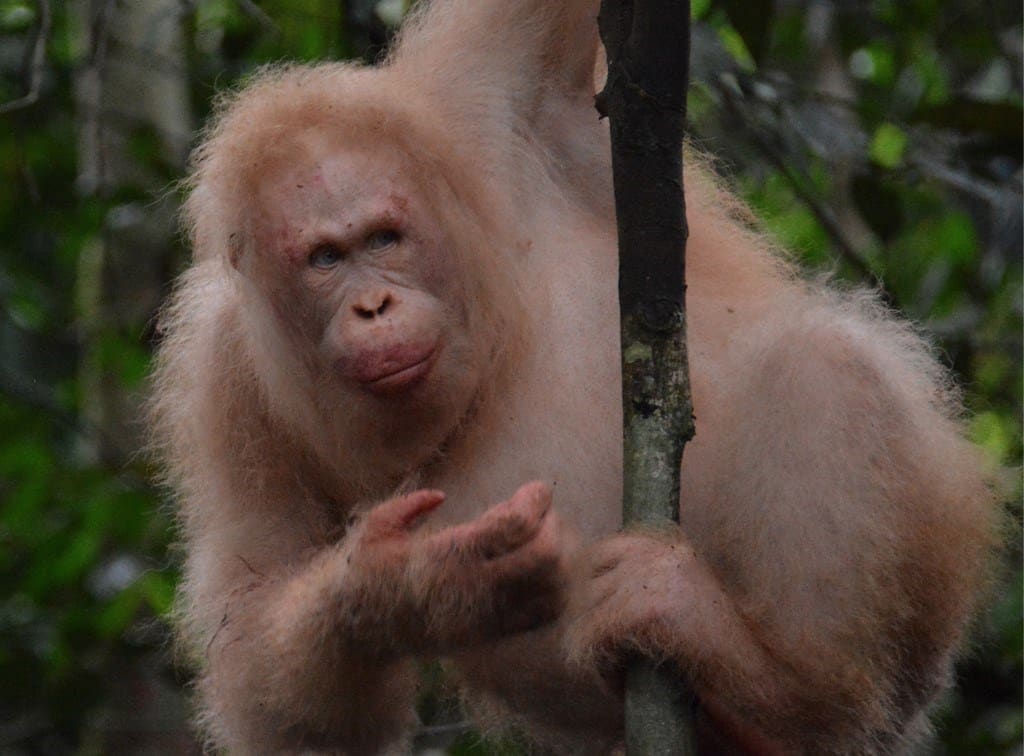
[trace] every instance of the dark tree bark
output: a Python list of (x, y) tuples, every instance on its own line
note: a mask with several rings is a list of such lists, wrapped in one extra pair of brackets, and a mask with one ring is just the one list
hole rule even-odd
[[(687, 233), (682, 175), (682, 150), (688, 82), (690, 3), (666, 0), (602, 0), (599, 23), (608, 58), (608, 81), (597, 99), (598, 111), (610, 118), (615, 198), (618, 227), (624, 423), (624, 525), (671, 526), (678, 522), (679, 476), (683, 448), (694, 432), (685, 340), (684, 257)], [(676, 671), (639, 659), (627, 668), (626, 741), (628, 754), (695, 754), (692, 720), (694, 698)]]
[(350, 54), (373, 64), (383, 53), (387, 47), (388, 31), (386, 26), (376, 13), (377, 0), (342, 0), (341, 7), (342, 38), (348, 43)]

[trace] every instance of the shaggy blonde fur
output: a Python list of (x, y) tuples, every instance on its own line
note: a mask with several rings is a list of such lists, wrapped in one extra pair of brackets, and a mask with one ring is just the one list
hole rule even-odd
[[(201, 725), (211, 742), (236, 752), (309, 751), (356, 754), (400, 751), (415, 724), (416, 657), (450, 657), (483, 724), (515, 724), (551, 748), (591, 753), (614, 747), (621, 737), (621, 703), (613, 683), (625, 657), (639, 651), (679, 667), (697, 690), (719, 746), (729, 752), (841, 754), (898, 752), (921, 727), (922, 715), (943, 687), (984, 583), (987, 557), (996, 544), (996, 507), (979, 453), (964, 439), (957, 395), (923, 340), (868, 293), (803, 278), (752, 225), (747, 211), (692, 154), (685, 179), (691, 234), (687, 253), (689, 345), (698, 434), (685, 453), (678, 532), (619, 534), (621, 452), (615, 236), (606, 127), (592, 110), (596, 2), (433, 0), (410, 18), (390, 59), (377, 69), (338, 64), (267, 68), (222, 100), (195, 156), (185, 219), (195, 258), (164, 312), (152, 410), (156, 442), (177, 499), (187, 558), (178, 611), (183, 642), (200, 668)], [(393, 413), (339, 384), (295, 333), (316, 296), (249, 262), (278, 254), (260, 222), (293, 190), (281, 178), (293, 167), (338, 153), (386, 157), (441, 227), (447, 264), (463, 281), (442, 296), (458, 311), (469, 343), (456, 372), (468, 384), (441, 385), (430, 415)], [(444, 490), (448, 499), (406, 499), (399, 494), (420, 487)], [(496, 510), (487, 507), (537, 479)]]

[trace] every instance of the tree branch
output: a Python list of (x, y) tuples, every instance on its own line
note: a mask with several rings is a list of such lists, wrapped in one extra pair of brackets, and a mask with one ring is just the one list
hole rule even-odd
[[(682, 177), (682, 153), (688, 84), (690, 3), (667, 0), (603, 0), (598, 22), (608, 58), (608, 80), (596, 103), (600, 112), (610, 118), (615, 198), (618, 228), (624, 431), (624, 525), (672, 526), (678, 519), (682, 447), (694, 434), (685, 340), (684, 259), (687, 230)], [(626, 745), (628, 754), (694, 754), (692, 718), (693, 697), (677, 674), (646, 659), (631, 664), (627, 672), (626, 715)]]

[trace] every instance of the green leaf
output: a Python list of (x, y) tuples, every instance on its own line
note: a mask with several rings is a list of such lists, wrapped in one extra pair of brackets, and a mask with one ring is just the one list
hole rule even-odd
[(45, 582), (49, 588), (76, 583), (98, 559), (103, 542), (102, 534), (98, 529), (83, 527), (65, 544), (54, 561), (45, 567)]
[(172, 576), (163, 572), (150, 571), (144, 574), (138, 582), (138, 587), (152, 612), (158, 615), (163, 615), (169, 612), (173, 604), (175, 589), (175, 583)]
[(901, 166), (907, 144), (907, 137), (904, 131), (892, 123), (883, 123), (876, 131), (872, 139), (869, 149), (869, 155), (875, 163), (885, 168), (891, 169)]
[(137, 582), (117, 595), (101, 612), (96, 621), (96, 628), (101, 637), (110, 638), (118, 636), (131, 624), (143, 599), (143, 595), (139, 588)]
[(720, 40), (726, 50), (743, 70), (751, 73), (756, 70), (756, 64), (742, 37), (732, 25), (722, 25), (717, 30)]
[(975, 228), (969, 216), (961, 212), (951, 212), (943, 217), (938, 221), (934, 234), (936, 242), (936, 250), (947, 260), (953, 264), (962, 266), (973, 262), (976, 258), (978, 245)]
[(782, 247), (800, 253), (805, 260), (814, 264), (825, 264), (828, 260), (829, 240), (823, 228), (807, 205), (797, 199), (786, 178), (778, 173), (771, 173), (759, 184), (748, 183), (744, 188), (744, 195), (762, 217), (772, 237), (778, 240)]
[(38, 525), (51, 490), (44, 479), (28, 479), (22, 481), (5, 496), (7, 500), (0, 512), (0, 521), (14, 538), (23, 540), (30, 544), (37, 543), (41, 537), (45, 537), (45, 533)]
[(1008, 457), (1014, 441), (1013, 419), (993, 411), (985, 411), (977, 414), (971, 419), (969, 427), (969, 434), (972, 440), (986, 450), (992, 459), (999, 463), (1003, 463)]
[(1007, 353), (994, 351), (978, 354), (973, 369), (974, 379), (978, 390), (985, 394), (993, 394), (1012, 377), (1014, 366), (1014, 361)]
[(130, 339), (118, 334), (104, 334), (100, 344), (100, 352), (102, 368), (119, 376), (122, 385), (129, 389), (138, 387), (148, 374), (149, 366), (149, 355), (146, 349), (137, 341)]
[(691, 18), (695, 20), (702, 19), (708, 12), (711, 6), (711, 0), (692, 0), (691, 5)]
[[(733, 28), (743, 44), (743, 51), (752, 65), (761, 60), (767, 51), (774, 19), (774, 3), (767, 0), (720, 0), (719, 5), (724, 8)], [(736, 58), (738, 51), (730, 50)], [(737, 57), (738, 62), (742, 59)]]

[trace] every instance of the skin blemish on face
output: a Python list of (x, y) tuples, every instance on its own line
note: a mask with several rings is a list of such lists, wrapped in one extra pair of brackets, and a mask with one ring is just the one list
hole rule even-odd
[(255, 234), (257, 242), (257, 249), (262, 250), (264, 254), (284, 260), (291, 264), (304, 261), (308, 253), (308, 248), (304, 239), (305, 227), (291, 227), (284, 219), (265, 220), (262, 228), (257, 228)]
[(398, 211), (404, 214), (408, 212), (409, 202), (408, 198), (401, 194), (393, 192), (387, 197), (388, 201), (396, 211)]

